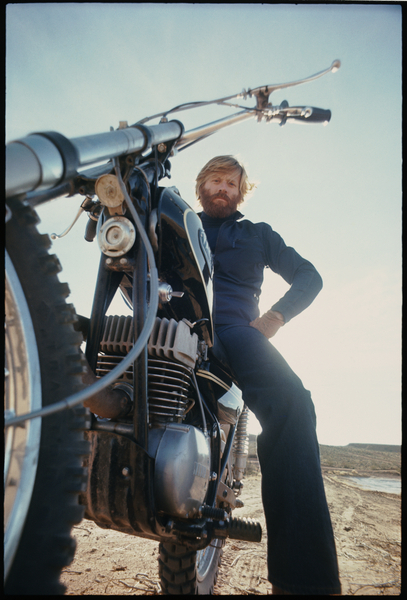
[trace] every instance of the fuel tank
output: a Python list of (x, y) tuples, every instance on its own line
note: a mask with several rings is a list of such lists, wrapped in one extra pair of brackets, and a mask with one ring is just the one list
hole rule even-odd
[(192, 323), (200, 321), (200, 331), (205, 342), (211, 347), (213, 342), (212, 304), (213, 302), (212, 287), (213, 267), (211, 251), (200, 218), (180, 196), (176, 188), (171, 187), (162, 189), (157, 209), (158, 254), (157, 265), (160, 279), (170, 284), (174, 291), (185, 292), (181, 298), (174, 298), (160, 308), (167, 318), (173, 318), (178, 321), (185, 318)]

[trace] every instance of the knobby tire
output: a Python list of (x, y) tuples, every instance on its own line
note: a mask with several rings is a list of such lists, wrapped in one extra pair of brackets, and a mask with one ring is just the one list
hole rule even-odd
[[(24, 523), (5, 583), (5, 594), (63, 594), (66, 587), (59, 582), (61, 570), (72, 562), (77, 544), (71, 536), (71, 528), (82, 520), (85, 508), (78, 503), (79, 493), (85, 489), (86, 477), (83, 461), (89, 450), (88, 445), (84, 438), (84, 431), (90, 427), (89, 414), (83, 405), (42, 418), (37, 453), (38, 464), (27, 511), (23, 518)], [(69, 294), (69, 287), (59, 281), (57, 274), (61, 269), (58, 259), (48, 253), (51, 242), (47, 235), (41, 235), (36, 228), (39, 218), (32, 208), (15, 199), (9, 203), (13, 215), (6, 226), (6, 248), (22, 288), (35, 336), (35, 341), (39, 362), (42, 406), (53, 404), (82, 389), (82, 361), (79, 347), (83, 337), (73, 329), (76, 316), (73, 306), (66, 303), (66, 298)], [(16, 435), (16, 427), (10, 435)], [(19, 356), (17, 350), (13, 356)]]
[(213, 540), (212, 544), (203, 550), (199, 552), (188, 550), (185, 546), (172, 543), (160, 543), (159, 548), (159, 572), (162, 589), (164, 594), (169, 595), (212, 595), (217, 580), (223, 549), (224, 542), (220, 540)]

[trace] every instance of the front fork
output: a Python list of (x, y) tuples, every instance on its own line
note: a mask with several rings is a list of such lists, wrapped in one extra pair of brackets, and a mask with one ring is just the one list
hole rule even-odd
[[(133, 373), (133, 393), (134, 413), (133, 417), (134, 433), (137, 442), (141, 447), (147, 451), (148, 439), (148, 360), (147, 345), (146, 345), (134, 364)], [(148, 291), (147, 272), (147, 254), (144, 246), (139, 236), (138, 241), (138, 247), (136, 253), (136, 267), (133, 276), (133, 309), (134, 339), (137, 340), (145, 322), (147, 311), (147, 295)]]
[[(133, 402), (134, 408), (133, 427), (125, 423), (99, 422), (94, 419), (92, 430), (89, 433), (92, 448), (88, 466), (88, 480), (87, 491), (82, 496), (82, 502), (85, 506), (85, 516), (100, 525), (131, 534), (158, 540), (160, 539), (159, 528), (156, 518), (154, 494), (154, 459), (147, 454), (148, 422), (148, 359), (147, 344), (133, 365)], [(132, 271), (120, 267), (120, 261), (106, 263), (107, 257), (102, 253), (100, 263), (90, 321), (86, 352), (86, 356), (93, 375), (96, 371), (99, 349), (104, 330), (105, 315), (126, 271), (133, 277), (133, 311), (134, 337), (136, 341), (144, 326), (148, 304), (148, 280), (146, 252), (139, 235), (135, 245), (128, 255), (128, 263), (133, 264)]]
[[(89, 384), (95, 381), (99, 348), (104, 329), (105, 315), (119, 286), (125, 271), (128, 271), (128, 267), (121, 267), (121, 262), (109, 260), (102, 252), (100, 261), (90, 321), (85, 355), (89, 366), (88, 372), (85, 376), (84, 382)], [(134, 246), (130, 251), (127, 263), (132, 265), (133, 292), (132, 294), (133, 308), (134, 340), (137, 340), (144, 326), (148, 307), (148, 290), (147, 253), (139, 235)], [(148, 427), (148, 357), (146, 344), (133, 366), (133, 395), (132, 399), (134, 408), (133, 418), (134, 434), (137, 444), (147, 451)], [(87, 405), (92, 411), (103, 417), (113, 418), (122, 416), (129, 412), (129, 408), (125, 393), (108, 389), (104, 398), (91, 398)], [(141, 211), (141, 220), (146, 221), (145, 212)]]

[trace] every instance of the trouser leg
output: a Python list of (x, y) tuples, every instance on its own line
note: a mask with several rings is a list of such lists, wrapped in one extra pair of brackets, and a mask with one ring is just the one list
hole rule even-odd
[(244, 327), (219, 327), (216, 331), (224, 346), (242, 389), (245, 402), (257, 417), (262, 427), (262, 432), (258, 438), (258, 453), (262, 476), (262, 495), (267, 527), (269, 581), (287, 592), (301, 594), (338, 594), (340, 590), (336, 551), (330, 517), (325, 494), (321, 472), (314, 406), (309, 393), (281, 355), (260, 332), (250, 326)]

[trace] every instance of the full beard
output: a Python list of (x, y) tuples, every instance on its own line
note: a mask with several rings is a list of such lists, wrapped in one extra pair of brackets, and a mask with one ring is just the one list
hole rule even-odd
[[(213, 218), (224, 218), (229, 216), (236, 212), (239, 203), (238, 199), (231, 199), (227, 194), (220, 192), (209, 196), (205, 189), (201, 189), (200, 194), (200, 201), (204, 211), (207, 215)], [(214, 201), (217, 198), (221, 198), (225, 200), (225, 202), (218, 203)]]

